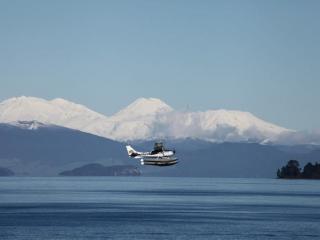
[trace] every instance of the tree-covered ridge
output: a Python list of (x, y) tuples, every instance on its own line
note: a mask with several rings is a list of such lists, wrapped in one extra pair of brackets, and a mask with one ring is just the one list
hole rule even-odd
[(13, 176), (14, 174), (15, 173), (11, 170), (7, 168), (0, 167), (0, 176)]
[(123, 165), (105, 166), (100, 164), (94, 163), (92, 164), (88, 164), (78, 168), (76, 168), (72, 170), (62, 172), (58, 175), (63, 176), (139, 176), (142, 174), (141, 173), (137, 167), (129, 165)]
[(302, 172), (301, 170), (299, 162), (296, 160), (289, 160), (286, 166), (283, 166), (280, 171), (280, 169), (278, 169), (277, 174), (278, 178), (297, 179), (320, 179), (320, 164), (316, 162), (315, 164), (310, 163), (310, 162), (305, 165)]

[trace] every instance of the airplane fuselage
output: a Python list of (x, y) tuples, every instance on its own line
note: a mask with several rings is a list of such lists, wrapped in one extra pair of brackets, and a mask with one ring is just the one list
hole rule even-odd
[(140, 158), (147, 158), (145, 159), (154, 158), (159, 158), (170, 157), (174, 155), (174, 152), (170, 150), (168, 151), (167, 151), (160, 152), (153, 154), (150, 152), (141, 153), (138, 155), (133, 158), (135, 158), (139, 159)]

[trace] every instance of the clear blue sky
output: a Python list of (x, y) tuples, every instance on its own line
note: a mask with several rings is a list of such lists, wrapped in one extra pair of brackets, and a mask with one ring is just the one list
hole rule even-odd
[(15, 96), (23, 95), (47, 98), (62, 97), (85, 105), (97, 111), (110, 115), (140, 96), (161, 98), (176, 109), (184, 110), (188, 104), (191, 110), (201, 110), (222, 108), (249, 111), (266, 120), (292, 129), (320, 129), (320, 1), (269, 0), (235, 1), (176, 1), (170, 0), (153, 1), (149, 0), (143, 1), (46, 1), (0, 0), (0, 100)]

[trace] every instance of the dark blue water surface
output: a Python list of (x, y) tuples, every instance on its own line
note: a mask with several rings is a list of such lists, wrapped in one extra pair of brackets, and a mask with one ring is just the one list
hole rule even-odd
[(29, 239), (33, 240), (42, 239), (166, 239), (320, 239), (320, 181), (260, 179), (168, 178), (134, 177), (130, 178), (116, 177), (95, 177), (19, 178), (12, 177), (8, 178), (0, 178), (0, 239)]

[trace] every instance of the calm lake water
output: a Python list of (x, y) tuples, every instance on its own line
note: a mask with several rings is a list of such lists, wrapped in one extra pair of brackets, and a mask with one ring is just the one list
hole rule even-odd
[(135, 177), (128, 178), (120, 177), (94, 177), (20, 178), (12, 177), (8, 178), (0, 178), (0, 239), (42, 239), (154, 239), (320, 239), (320, 181), (261, 179), (169, 178)]

